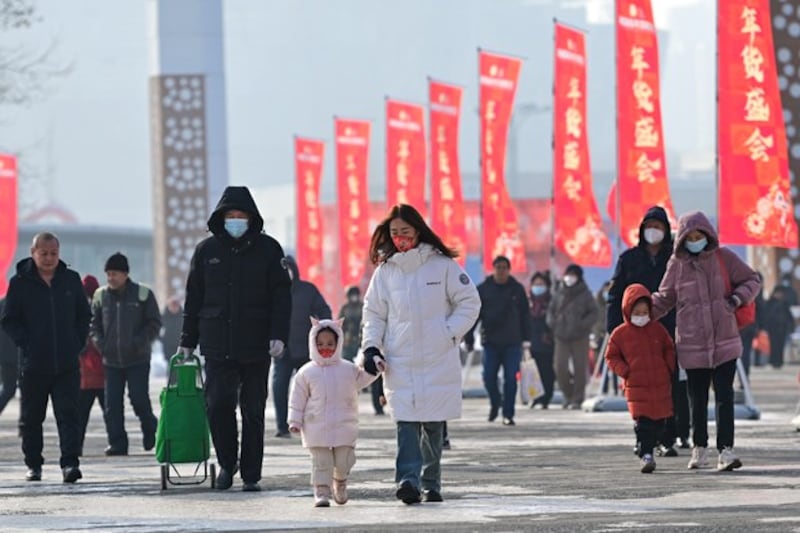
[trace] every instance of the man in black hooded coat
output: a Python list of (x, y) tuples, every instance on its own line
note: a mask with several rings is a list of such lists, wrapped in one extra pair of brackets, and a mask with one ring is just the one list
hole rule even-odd
[(288, 400), (291, 381), (294, 372), (310, 360), (308, 335), (311, 328), (310, 316), (320, 319), (329, 319), (333, 317), (331, 309), (318, 289), (313, 283), (300, 279), (299, 268), (293, 256), (286, 256), (286, 264), (292, 281), (291, 288), (292, 307), (290, 325), (289, 341), (284, 352), (276, 357), (272, 378), (272, 388), (277, 430), (275, 436), (279, 438), (290, 438), (288, 420)]
[[(673, 252), (673, 242), (669, 219), (665, 210), (658, 206), (652, 206), (645, 214), (640, 225), (638, 245), (623, 252), (618, 259), (608, 294), (607, 311), (607, 330), (610, 334), (616, 327), (623, 323), (622, 308), (622, 300), (625, 289), (631, 284), (638, 283), (643, 285), (652, 292), (657, 291), (665, 273), (667, 264)], [(688, 447), (689, 421), (688, 395), (686, 389), (686, 381), (679, 381), (676, 370), (672, 388), (674, 417), (667, 420), (657, 450), (660, 455), (673, 456), (678, 455), (674, 448), (676, 438), (681, 437), (681, 447)], [(674, 340), (676, 319), (675, 309), (660, 319)]]
[[(207, 223), (212, 235), (198, 244), (193, 255), (187, 281), (183, 325), (180, 346), (183, 354), (190, 354), (198, 344), (206, 362), (205, 394), (210, 428), (220, 467), (215, 487), (223, 490), (231, 487), (234, 473), (240, 468), (244, 491), (258, 491), (263, 459), (264, 418), (267, 390), (265, 385), (272, 356), (279, 356), (288, 340), (291, 311), (291, 285), (282, 248), (276, 240), (263, 233), (263, 220), (247, 187), (228, 186)], [(236, 406), (238, 401), (242, 420), (241, 457), (238, 461)]]

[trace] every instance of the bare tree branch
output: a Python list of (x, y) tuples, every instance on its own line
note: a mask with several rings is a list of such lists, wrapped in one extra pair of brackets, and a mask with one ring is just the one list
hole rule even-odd
[[(53, 59), (54, 53), (58, 47), (58, 42), (54, 40), (43, 50), (36, 52), (21, 46), (14, 47), (0, 46), (0, 106), (9, 105), (27, 105), (44, 98), (48, 87), (52, 80), (66, 76), (72, 69), (71, 65), (56, 64)], [(41, 17), (37, 14), (32, 0), (0, 0), (0, 30), (24, 30), (41, 21)]]

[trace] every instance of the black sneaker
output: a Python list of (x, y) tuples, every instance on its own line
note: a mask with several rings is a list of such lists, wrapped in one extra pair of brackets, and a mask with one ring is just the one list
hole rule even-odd
[(490, 410), (490, 415), (489, 413), (488, 420), (489, 422), (493, 422), (498, 417), (499, 411), (499, 407), (494, 407), (493, 405)]
[(279, 430), (275, 433), (274, 437), (277, 438), (291, 438), (291, 434), (290, 431), (286, 430)]
[(432, 503), (435, 502), (443, 502), (443, 499), (440, 493), (435, 490), (431, 489), (423, 491), (422, 500), (424, 502)]
[(220, 490), (227, 490), (232, 486), (233, 482), (233, 477), (238, 470), (238, 468), (228, 469), (220, 467), (220, 469), (215, 482), (215, 489)]
[(410, 505), (421, 502), (421, 495), (419, 490), (409, 481), (403, 481), (400, 485), (396, 493), (396, 497), (404, 503)]
[(663, 457), (677, 457), (678, 453), (672, 445), (668, 447), (662, 444), (657, 446), (656, 450), (656, 455)]
[(63, 483), (73, 483), (82, 478), (82, 474), (78, 466), (69, 466), (62, 469), (63, 479)]
[(27, 472), (25, 477), (26, 481), (41, 481), (42, 476), (42, 472), (41, 468), (30, 468)]
[(444, 440), (442, 444), (442, 449), (445, 450), (449, 450), (451, 449), (451, 445), (449, 439), (448, 440)]
[(116, 448), (112, 446), (105, 447), (104, 454), (107, 456), (127, 456), (129, 452), (125, 449)]
[(504, 426), (514, 426), (516, 425), (513, 419), (514, 418), (510, 418), (504, 417), (502, 422)]
[(242, 491), (247, 492), (260, 492), (261, 488), (258, 482), (244, 482), (242, 487)]

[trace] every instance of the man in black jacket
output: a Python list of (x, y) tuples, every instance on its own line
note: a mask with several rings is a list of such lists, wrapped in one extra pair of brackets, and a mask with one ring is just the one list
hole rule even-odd
[(31, 257), (17, 263), (16, 275), (11, 280), (0, 322), (7, 333), (21, 350), (21, 373), (19, 382), (21, 395), (20, 424), (23, 451), (27, 468), (26, 481), (41, 481), (43, 462), (43, 437), (42, 424), (45, 418), (48, 400), (52, 400), (58, 430), (61, 455), (60, 464), (64, 483), (73, 483), (83, 476), (79, 468), (80, 438), (80, 425), (78, 406), (80, 380), (79, 355), (85, 344), (89, 330), (90, 310), (79, 275), (68, 268), (59, 258), (59, 240), (51, 233), (40, 233), (34, 237), (31, 249)]
[[(480, 322), (483, 351), (483, 381), (491, 402), (489, 421), (495, 420), (502, 405), (503, 424), (509, 426), (515, 425), (514, 421), (517, 386), (516, 376), (519, 371), (523, 344), (530, 346), (530, 326), (529, 305), (525, 288), (510, 273), (510, 260), (503, 256), (498, 256), (493, 261), (494, 273), (477, 287), (481, 300), (480, 314), (475, 326), (465, 335), (464, 341), (469, 352), (474, 348), (474, 329)], [(498, 371), (503, 366), (503, 392), (501, 396), (498, 386)]]
[(91, 335), (103, 358), (105, 377), (105, 415), (109, 444), (105, 451), (105, 455), (128, 455), (128, 437), (125, 427), (124, 404), (124, 391), (127, 384), (130, 401), (141, 426), (144, 450), (149, 451), (154, 447), (157, 420), (153, 413), (149, 392), (149, 380), (152, 342), (158, 337), (161, 325), (159, 309), (154, 294), (150, 289), (131, 280), (129, 276), (129, 264), (126, 256), (118, 252), (109, 257), (105, 265), (107, 285), (95, 291), (92, 303)]
[[(658, 206), (653, 206), (645, 213), (640, 228), (638, 245), (622, 253), (618, 259), (609, 290), (606, 309), (607, 313), (607, 330), (610, 334), (616, 327), (623, 323), (622, 308), (622, 298), (625, 290), (630, 284), (638, 283), (643, 285), (652, 292), (657, 291), (666, 270), (667, 264), (672, 255), (673, 245), (670, 224), (666, 211)], [(664, 456), (677, 456), (677, 452), (674, 448), (677, 436), (681, 437), (681, 447), (688, 448), (689, 421), (688, 400), (685, 381), (679, 381), (677, 369), (672, 386), (674, 417), (667, 421), (656, 452)], [(659, 320), (674, 339), (676, 314), (674, 309)]]
[(317, 288), (310, 282), (300, 279), (298, 267), (293, 257), (287, 255), (286, 262), (292, 282), (291, 287), (291, 294), (292, 304), (289, 341), (285, 351), (276, 359), (272, 379), (273, 402), (275, 407), (277, 431), (275, 436), (281, 438), (289, 438), (290, 434), (287, 420), (288, 412), (288, 398), (291, 379), (294, 372), (310, 360), (309, 351), (308, 335), (311, 328), (310, 316), (320, 319), (329, 319), (333, 316), (330, 308)]
[[(181, 351), (188, 356), (198, 344), (206, 362), (205, 394), (210, 428), (220, 467), (215, 487), (224, 490), (231, 487), (234, 475), (240, 467), (244, 491), (259, 491), (263, 458), (264, 414), (267, 392), (266, 383), (271, 357), (279, 356), (288, 340), (291, 309), (290, 279), (286, 270), (284, 254), (279, 242), (262, 232), (263, 220), (247, 187), (228, 186), (207, 223), (212, 235), (198, 244), (193, 255), (187, 281), (181, 344)], [(238, 462), (237, 399), (242, 417), (241, 461)]]

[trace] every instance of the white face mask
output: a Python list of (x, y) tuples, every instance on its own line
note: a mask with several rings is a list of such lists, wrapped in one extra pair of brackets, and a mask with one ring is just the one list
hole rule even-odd
[(576, 284), (578, 280), (576, 276), (572, 275), (565, 275), (563, 279), (564, 284), (568, 287), (571, 287)]
[(646, 315), (637, 315), (631, 317), (631, 323), (636, 326), (638, 327), (642, 327), (649, 323), (650, 319), (650, 317)]
[(644, 238), (646, 242), (653, 245), (661, 243), (663, 240), (665, 235), (663, 231), (657, 228), (646, 228), (644, 231)]

